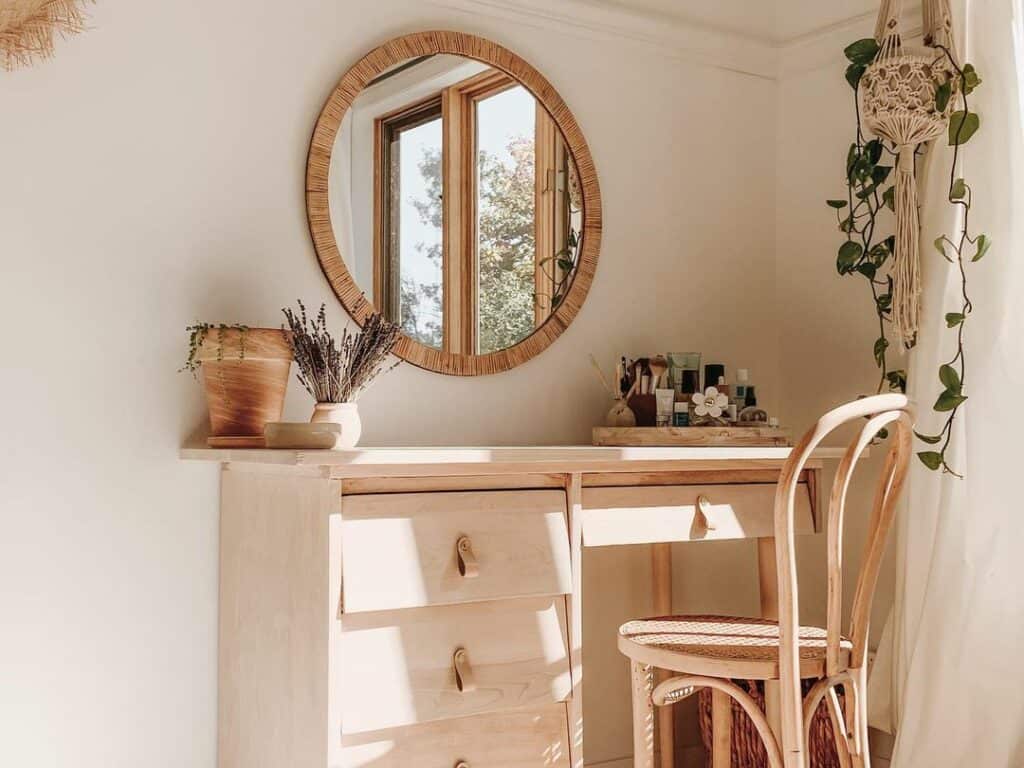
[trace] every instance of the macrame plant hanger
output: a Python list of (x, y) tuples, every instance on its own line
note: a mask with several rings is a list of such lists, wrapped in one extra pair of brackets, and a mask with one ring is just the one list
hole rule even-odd
[[(920, 228), (915, 161), (917, 148), (945, 134), (959, 89), (957, 71), (945, 52), (955, 56), (952, 33), (952, 19), (949, 0), (922, 0), (924, 47), (913, 47), (905, 44), (901, 30), (903, 0), (882, 0), (875, 35), (879, 48), (876, 58), (867, 68), (860, 81), (861, 108), (866, 126), (877, 136), (894, 144), (897, 150), (895, 197), (896, 238), (893, 259), (892, 321), (905, 347), (912, 347), (916, 340), (920, 311)], [(951, 96), (942, 110), (936, 108), (936, 88), (947, 81), (951, 87)]]

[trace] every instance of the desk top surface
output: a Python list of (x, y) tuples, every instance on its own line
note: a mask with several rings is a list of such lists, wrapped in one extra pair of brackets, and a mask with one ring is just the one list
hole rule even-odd
[[(187, 445), (179, 452), (182, 459), (238, 464), (286, 467), (323, 468), (338, 476), (483, 473), (659, 471), (695, 469), (772, 469), (781, 467), (791, 450), (787, 447), (607, 447), (585, 446), (417, 447), (361, 447), (350, 450), (220, 449)], [(844, 450), (836, 448), (820, 448), (811, 456), (815, 466), (820, 466), (820, 460), (839, 459)]]

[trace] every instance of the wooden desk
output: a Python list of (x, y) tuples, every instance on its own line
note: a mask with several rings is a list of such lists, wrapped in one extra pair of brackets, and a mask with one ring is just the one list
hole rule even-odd
[[(464, 766), (583, 766), (582, 548), (644, 543), (652, 546), (652, 586), (657, 612), (671, 613), (671, 541), (758, 538), (763, 609), (772, 616), (775, 598), (771, 499), (787, 448), (617, 448), (615, 447), (368, 448), (342, 452), (184, 448), (182, 458), (222, 463), (219, 655), (219, 767), (224, 768), (384, 768), (417, 764)], [(838, 458), (838, 452), (822, 451), (802, 476), (797, 529), (809, 533), (819, 527), (818, 477), (823, 459)], [(660, 728), (662, 753), (672, 754), (671, 727)]]

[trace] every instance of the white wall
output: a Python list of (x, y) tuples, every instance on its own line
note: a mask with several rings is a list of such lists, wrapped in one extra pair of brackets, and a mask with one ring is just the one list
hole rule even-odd
[[(795, 47), (783, 53), (782, 75), (778, 81), (776, 275), (781, 364), (784, 395), (780, 410), (784, 424), (809, 425), (822, 413), (836, 405), (876, 391), (879, 375), (872, 356), (873, 344), (879, 333), (870, 291), (862, 276), (838, 276), (835, 265), (837, 249), (844, 239), (825, 200), (845, 196), (845, 155), (855, 133), (854, 93), (843, 77), (847, 63), (841, 51), (849, 42), (873, 34), (873, 20), (868, 17), (804, 48)], [(848, 616), (865, 540), (874, 479), (879, 471), (886, 446), (878, 447), (853, 479), (847, 512), (844, 543), (844, 614)], [(800, 540), (799, 567), (802, 620), (822, 624), (826, 597), (825, 536)], [(883, 563), (873, 608), (870, 646), (876, 644), (892, 604), (895, 565), (891, 553)], [(830, 443), (840, 446), (853, 435), (846, 430)], [(825, 472), (826, 489), (832, 482), (832, 472)], [(891, 353), (891, 361), (905, 365), (899, 356)]]
[[(604, 238), (596, 282), (581, 315), (552, 348), (520, 368), (493, 378), (451, 379), (402, 365), (364, 398), (365, 444), (460, 444), (583, 443), (608, 406), (586, 360), (590, 351), (609, 363), (623, 350), (702, 349), (708, 358), (750, 369), (765, 403), (800, 428), (827, 405), (858, 390), (847, 379), (863, 370), (864, 338), (845, 338), (829, 325), (858, 323), (866, 309), (832, 273), (824, 190), (803, 185), (828, 173), (821, 160), (836, 156), (834, 133), (845, 133), (848, 110), (822, 74), (820, 96), (836, 113), (819, 114), (799, 86), (684, 62), (638, 44), (601, 39), (560, 27), (465, 14), (414, 0), (303, 0), (282, 4), (107, 0), (94, 8), (90, 31), (60, 45), (56, 60), (0, 77), (0, 319), (8, 330), (0, 389), (8, 406), (0, 466), (0, 763), (24, 766), (213, 766), (215, 754), (217, 482), (215, 468), (178, 462), (177, 448), (204, 418), (200, 388), (177, 370), (185, 354), (184, 326), (198, 319), (278, 326), (279, 308), (301, 296), (309, 306), (325, 300), (336, 328), (344, 314), (321, 276), (306, 228), (302, 186), (308, 138), (322, 103), (343, 71), (368, 49), (397, 34), (438, 26), (475, 32), (507, 45), (543, 71), (571, 106), (591, 145), (604, 197)], [(614, 630), (623, 618), (646, 610), (647, 550), (592, 552), (587, 590), (602, 606), (588, 612), (588, 761), (629, 754), (625, 664), (614, 649)], [(753, 544), (741, 542), (695, 545), (678, 554), (677, 609), (756, 610)], [(777, 121), (777, 97), (813, 118), (808, 127)], [(311, 404), (293, 383), (287, 415), (301, 420)], [(815, 234), (797, 242), (789, 234), (797, 228)]]

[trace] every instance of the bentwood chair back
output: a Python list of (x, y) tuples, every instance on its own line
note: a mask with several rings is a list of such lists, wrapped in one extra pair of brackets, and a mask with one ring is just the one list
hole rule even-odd
[[(670, 705), (702, 687), (726, 694), (748, 713), (765, 744), (771, 768), (807, 768), (810, 721), (823, 700), (831, 719), (841, 766), (868, 767), (866, 672), (869, 617), (883, 553), (912, 452), (912, 410), (905, 395), (893, 393), (859, 399), (826, 413), (793, 449), (782, 470), (774, 501), (774, 525), (778, 590), (778, 623), (760, 618), (709, 616), (665, 616), (628, 622), (619, 630), (619, 649), (632, 660), (635, 766), (653, 767), (653, 739), (641, 733), (651, 727), (653, 707)], [(795, 554), (795, 502), (800, 475), (813, 452), (829, 434), (848, 422), (863, 422), (838, 465), (830, 495), (827, 537), (827, 617), (825, 628), (801, 626)], [(869, 445), (884, 430), (889, 433), (889, 445), (874, 494), (866, 542), (851, 607), (849, 629), (843, 632), (843, 530), (847, 495), (855, 467)], [(732, 678), (761, 680), (778, 690), (778, 708), (767, 716)], [(679, 674), (653, 687), (652, 668), (670, 670)], [(714, 768), (727, 765), (728, 743), (726, 735), (725, 758), (716, 750)], [(815, 680), (806, 696), (802, 695), (801, 680)]]

